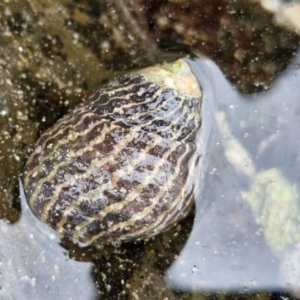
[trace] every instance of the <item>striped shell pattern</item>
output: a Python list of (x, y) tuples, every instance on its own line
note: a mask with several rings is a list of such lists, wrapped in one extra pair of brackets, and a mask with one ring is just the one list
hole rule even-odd
[(103, 86), (71, 112), (58, 121), (55, 125), (42, 134), (28, 160), (25, 168), (24, 187), (27, 200), (32, 211), (39, 219), (58, 231), (60, 235), (84, 246), (119, 241), (128, 241), (151, 237), (167, 229), (185, 217), (193, 203), (193, 175), (198, 158), (196, 141), (201, 128), (201, 93), (198, 83), (184, 60), (179, 60), (172, 64), (145, 69), (139, 72), (128, 74)]

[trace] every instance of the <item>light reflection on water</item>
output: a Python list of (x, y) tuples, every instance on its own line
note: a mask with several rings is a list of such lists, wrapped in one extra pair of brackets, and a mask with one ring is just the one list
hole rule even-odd
[(296, 295), (300, 285), (299, 267), (300, 261), (297, 245), (300, 241), (300, 191), (299, 187), (300, 171), (300, 89), (299, 72), (300, 52), (296, 59), (290, 66), (275, 82), (269, 91), (251, 96), (242, 95), (233, 88), (213, 62), (205, 60), (190, 63), (204, 90), (203, 109), (203, 130), (200, 145), (203, 153), (202, 168), (198, 175), (199, 188), (196, 200), (196, 216), (192, 232), (181, 254), (171, 267), (166, 279), (172, 286), (185, 291), (227, 291), (231, 292), (265, 290), (276, 291), (288, 286)]
[(0, 257), (0, 283), (1, 287), (0, 292), (0, 298), (5, 300), (16, 299), (79, 299), (79, 294), (81, 299), (94, 299), (96, 292), (92, 277), (92, 263), (87, 263), (79, 262), (69, 259), (67, 252), (59, 244), (60, 240), (55, 231), (50, 228), (34, 217), (26, 202), (25, 195), (21, 186), (20, 191), (22, 210), (22, 216), (18, 223), (10, 225), (0, 219), (0, 234), (1, 238)]

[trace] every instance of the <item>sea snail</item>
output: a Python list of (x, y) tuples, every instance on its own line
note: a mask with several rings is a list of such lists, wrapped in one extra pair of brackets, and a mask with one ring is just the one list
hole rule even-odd
[(66, 237), (82, 246), (95, 245), (120, 241), (130, 241), (149, 238), (169, 228), (186, 216), (194, 201), (194, 182), (193, 177), (199, 157), (197, 142), (201, 127), (201, 103), (202, 93), (198, 83), (184, 58), (173, 63), (149, 68), (128, 74), (103, 86), (41, 135), (25, 166), (24, 187), (27, 200), (32, 211), (41, 220), (56, 230), (62, 237)]

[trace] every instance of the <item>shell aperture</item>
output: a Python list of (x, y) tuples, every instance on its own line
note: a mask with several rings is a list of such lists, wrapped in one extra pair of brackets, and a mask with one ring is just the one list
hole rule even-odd
[(183, 60), (179, 60), (174, 63), (158, 67), (148, 68), (138, 72), (128, 74), (103, 86), (71, 112), (42, 134), (25, 167), (24, 187), (28, 203), (35, 215), (60, 233), (78, 243), (85, 245), (113, 242), (117, 240), (127, 241), (151, 237), (167, 229), (185, 217), (193, 203), (194, 195), (193, 176), (195, 172), (195, 164), (199, 155), (196, 142), (201, 129), (201, 90), (187, 63)]

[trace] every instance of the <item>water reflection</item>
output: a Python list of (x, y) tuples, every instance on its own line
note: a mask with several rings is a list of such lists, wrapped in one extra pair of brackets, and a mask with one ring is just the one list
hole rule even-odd
[(0, 271), (1, 275), (0, 280), (1, 287), (0, 292), (0, 298), (5, 300), (10, 299), (78, 299), (79, 294), (81, 299), (95, 299), (96, 289), (93, 283), (92, 276), (92, 264), (78, 262), (68, 258), (68, 254), (59, 244), (60, 240), (56, 233), (37, 219), (28, 208), (22, 188), (20, 190), (22, 209), (22, 216), (18, 223), (12, 226), (0, 220), (1, 236), (0, 259)]
[(203, 152), (202, 167), (198, 180), (199, 186), (196, 204), (196, 215), (192, 233), (180, 256), (170, 269), (166, 279), (172, 286), (185, 291), (227, 291), (234, 292), (243, 291), (270, 290), (274, 291), (288, 287), (295, 295), (300, 289), (299, 270), (300, 258), (297, 244), (300, 240), (299, 176), (300, 172), (300, 95), (299, 74), (300, 52), (295, 62), (281, 76), (270, 90), (261, 94), (247, 96), (239, 94), (227, 81), (213, 62), (204, 59), (190, 64), (202, 85), (205, 97), (203, 101), (203, 128), (201, 146)]

